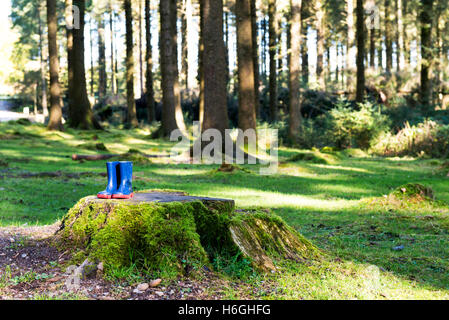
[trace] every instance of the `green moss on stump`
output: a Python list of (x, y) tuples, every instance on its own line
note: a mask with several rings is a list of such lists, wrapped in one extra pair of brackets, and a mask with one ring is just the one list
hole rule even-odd
[(403, 199), (407, 199), (430, 200), (434, 200), (435, 198), (432, 188), (416, 183), (408, 183), (397, 188), (393, 191), (391, 195), (395, 196), (396, 198)]
[(88, 197), (81, 200), (71, 209), (63, 220), (60, 229), (55, 236), (55, 243), (62, 249), (72, 251), (95, 262), (104, 262), (105, 271), (129, 266), (135, 264), (149, 273), (170, 278), (180, 275), (194, 275), (205, 266), (210, 266), (217, 253), (225, 253), (233, 255), (241, 255), (250, 260), (254, 268), (263, 271), (276, 270), (277, 259), (292, 259), (299, 262), (318, 255), (318, 250), (307, 240), (291, 228), (278, 216), (264, 212), (248, 213), (235, 213), (233, 203), (210, 199), (202, 201), (158, 203), (154, 202), (133, 203), (113, 200), (99, 201), (93, 197)]

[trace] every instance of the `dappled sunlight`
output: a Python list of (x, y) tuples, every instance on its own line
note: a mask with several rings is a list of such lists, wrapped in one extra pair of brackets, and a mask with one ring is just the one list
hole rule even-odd
[(326, 169), (335, 169), (344, 171), (355, 172), (370, 174), (375, 174), (372, 170), (368, 170), (363, 168), (349, 167), (340, 166), (334, 165), (323, 165), (317, 164), (316, 167), (318, 167)]
[(207, 173), (211, 170), (205, 169), (196, 169), (190, 168), (184, 167), (186, 168), (179, 169), (175, 168), (163, 169), (152, 169), (152, 172), (158, 175), (165, 176), (163, 175), (183, 176), (189, 176), (202, 175)]
[(347, 209), (355, 205), (358, 201), (354, 200), (334, 199), (333, 200), (319, 199), (315, 198), (315, 196), (291, 195), (274, 192), (270, 192), (245, 188), (240, 188), (236, 190), (234, 187), (226, 186), (220, 186), (219, 188), (213, 187), (209, 189), (208, 195), (212, 197), (223, 197), (233, 199), (235, 200), (238, 207), (264, 207), (273, 208), (286, 206), (289, 207), (295, 207), (305, 209), (318, 210), (329, 210), (331, 211)]

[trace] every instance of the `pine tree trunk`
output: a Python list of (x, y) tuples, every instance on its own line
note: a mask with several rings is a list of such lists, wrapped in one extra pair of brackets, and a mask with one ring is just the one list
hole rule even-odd
[(48, 104), (47, 83), (46, 58), (44, 58), (43, 30), (41, 16), (40, 6), (37, 7), (37, 12), (39, 24), (39, 48), (41, 76), (42, 95), (42, 99), (41, 106), (42, 106), (44, 118), (48, 116)]
[(115, 68), (115, 54), (114, 49), (115, 51), (115, 44), (114, 46), (115, 41), (115, 37), (114, 22), (113, 23), (114, 17), (114, 13), (112, 8), (110, 8), (109, 24), (110, 30), (110, 46), (111, 54), (110, 58), (111, 70), (111, 92), (114, 94), (118, 93), (117, 92)]
[(90, 38), (89, 36), (90, 52), (90, 95), (95, 98), (94, 86), (95, 80), (94, 60), (93, 53), (93, 48), (94, 44), (93, 35), (94, 31), (92, 25), (93, 25), (92, 20), (93, 19), (90, 19), (89, 28), (89, 32)]
[(289, 113), (290, 117), (289, 126), (289, 137), (290, 143), (294, 143), (298, 139), (301, 122), (300, 86), (301, 78), (300, 64), (301, 50), (302, 39), (301, 25), (302, 27), (301, 10), (302, 4), (301, 0), (290, 0), (291, 8), (290, 32), (291, 36), (289, 66), (289, 84), (290, 100)]
[(402, 4), (402, 0), (396, 0), (396, 5), (397, 15), (396, 13), (397, 21), (397, 67), (398, 71), (402, 71), (404, 68), (404, 45), (403, 47), (404, 41), (403, 37), (404, 33), (403, 23), (402, 10), (403, 12)]
[(188, 48), (187, 17), (187, 0), (183, 0), (181, 16), (181, 65), (182, 81), (186, 94), (188, 91), (188, 85), (189, 69), (188, 52)]
[(127, 122), (130, 127), (138, 127), (138, 122), (136, 112), (135, 98), (134, 89), (134, 59), (133, 50), (134, 52), (133, 43), (133, 29), (132, 6), (132, 0), (124, 0), (124, 6), (126, 21), (126, 77), (127, 99)]
[(48, 127), (49, 130), (63, 130), (64, 128), (62, 124), (62, 111), (60, 101), (61, 96), (60, 92), (59, 77), (59, 63), (57, 41), (57, 27), (58, 29), (57, 21), (56, 0), (47, 0), (47, 13), (48, 35), (49, 56), (50, 62), (50, 117)]
[(316, 5), (316, 18), (317, 40), (317, 69), (316, 67), (317, 80), (320, 90), (325, 90), (324, 67), (324, 53), (325, 49), (324, 40), (324, 10), (322, 0), (315, 1)]
[(199, 97), (199, 115), (200, 129), (202, 128), (204, 121), (204, 73), (203, 69), (204, 53), (204, 34), (203, 36), (204, 28), (204, 15), (202, 11), (204, 7), (204, 0), (199, 0), (200, 6), (200, 22), (199, 39), (198, 62), (198, 68), (199, 90), (200, 90)]
[(161, 22), (160, 41), (162, 84), (163, 99), (162, 122), (162, 133), (164, 137), (169, 137), (173, 131), (179, 129), (185, 134), (186, 130), (181, 105), (180, 89), (178, 79), (178, 65), (177, 32), (177, 5), (176, 0), (168, 0), (164, 1), (160, 1), (160, 18)]
[(106, 95), (107, 86), (106, 63), (106, 57), (105, 34), (105, 26), (103, 14), (98, 15), (98, 42), (99, 58), (98, 62), (99, 66), (98, 65), (99, 70), (98, 95), (100, 102)]
[(387, 74), (391, 74), (393, 66), (393, 55), (392, 30), (391, 7), (391, 0), (385, 0), (385, 36), (386, 58), (386, 70)]
[(71, 65), (68, 72), (73, 74), (68, 77), (73, 80), (69, 82), (69, 123), (71, 127), (86, 130), (95, 128), (100, 129), (101, 127), (94, 118), (91, 108), (87, 93), (87, 89), (85, 71), (85, 62), (84, 33), (84, 29), (85, 23), (84, 19), (85, 7), (85, 1), (79, 0), (73, 0), (73, 5), (79, 7), (80, 17), (80, 28), (74, 28), (68, 34), (69, 37), (68, 42), (70, 42), (73, 36), (73, 43), (71, 51), (68, 43), (69, 53), (69, 62)]
[(204, 121), (202, 127), (203, 132), (209, 129), (215, 129), (219, 131), (223, 137), (222, 144), (224, 153), (225, 142), (224, 138), (226, 135), (225, 130), (229, 128), (229, 123), (227, 109), (227, 87), (226, 64), (226, 53), (224, 41), (223, 24), (223, 5), (222, 1), (208, 0), (203, 0), (203, 7), (201, 11), (203, 15), (203, 40), (205, 44), (203, 60), (204, 84)]
[(410, 46), (408, 38), (407, 26), (408, 18), (407, 19), (408, 14), (408, 10), (407, 1), (402, 0), (403, 7), (403, 11), (402, 15), (403, 19), (403, 43), (402, 48), (403, 46), (404, 62), (404, 69), (408, 68), (411, 62), (410, 59), (411, 58), (410, 51)]
[(143, 36), (142, 15), (142, 0), (139, 0), (138, 17), (139, 21), (138, 25), (139, 29), (139, 75), (140, 93), (141, 98), (144, 94), (144, 76), (143, 55)]
[(258, 36), (257, 10), (256, 5), (256, 0), (251, 0), (251, 12), (252, 34), (253, 56), (254, 72), (255, 94), (256, 117), (260, 117), (260, 105), (259, 84), (260, 80), (259, 69)]
[(278, 115), (277, 87), (277, 63), (276, 59), (277, 49), (277, 32), (276, 9), (276, 0), (268, 0), (269, 31), (269, 47), (270, 65), (269, 88), (269, 96), (270, 114), (270, 118), (271, 122), (276, 122)]
[(352, 82), (353, 76), (352, 78), (353, 62), (355, 57), (354, 50), (355, 35), (354, 28), (354, 4), (353, 0), (347, 0), (347, 26), (348, 30), (347, 41), (346, 66), (346, 77), (347, 75), (346, 82), (347, 88), (350, 89)]
[(301, 26), (302, 36), (301, 40), (302, 40), (301, 52), (302, 68), (301, 66), (302, 78), (302, 84), (304, 87), (308, 87), (309, 81), (309, 59), (307, 43), (308, 37), (308, 24), (306, 20), (306, 11), (305, 6), (309, 0), (303, 0), (302, 2), (301, 13)]
[(432, 62), (433, 57), (432, 50), (432, 33), (433, 21), (432, 17), (433, 9), (433, 0), (422, 0), (421, 4), (420, 13), (421, 35), (421, 81), (420, 100), (422, 104), (426, 106), (430, 106), (432, 94), (431, 86), (430, 73)]
[(153, 81), (153, 70), (152, 48), (151, 25), (151, 15), (150, 0), (145, 0), (145, 18), (146, 50), (146, 99), (148, 114), (148, 119), (149, 123), (156, 121), (155, 108), (154, 90)]
[(376, 68), (375, 67), (375, 61), (376, 43), (376, 30), (374, 27), (369, 30), (370, 39), (369, 60), (369, 64), (372, 69)]
[(364, 63), (365, 51), (365, 27), (364, 11), (363, 0), (357, 0), (357, 5), (356, 9), (357, 15), (357, 26), (356, 30), (357, 44), (357, 77), (356, 100), (357, 102), (361, 103), (364, 101), (365, 89), (365, 67)]
[(251, 0), (241, 0), (236, 3), (237, 37), (238, 72), (239, 74), (239, 128), (245, 131), (248, 129), (256, 129), (256, 118), (255, 95), (254, 72), (252, 38), (251, 11)]

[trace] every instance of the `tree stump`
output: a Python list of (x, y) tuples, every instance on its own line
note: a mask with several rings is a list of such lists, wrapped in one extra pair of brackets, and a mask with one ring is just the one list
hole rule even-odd
[(62, 249), (74, 252), (73, 259), (80, 263), (87, 258), (96, 263), (102, 262), (106, 272), (119, 268), (134, 265), (166, 277), (175, 277), (179, 275), (188, 275), (210, 265), (216, 254), (223, 253), (242, 256), (250, 261), (255, 269), (266, 272), (277, 270), (276, 263), (282, 259), (288, 259), (300, 262), (318, 255), (318, 250), (307, 240), (291, 228), (278, 216), (265, 212), (236, 212), (234, 200), (230, 200), (188, 196), (182, 193), (148, 192), (136, 193), (134, 198), (129, 200), (105, 200), (92, 196), (80, 200), (68, 213), (62, 221), (59, 231), (54, 235), (55, 244)]

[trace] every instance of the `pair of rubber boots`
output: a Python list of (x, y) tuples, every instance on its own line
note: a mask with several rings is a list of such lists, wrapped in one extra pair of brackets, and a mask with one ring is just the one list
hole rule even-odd
[(134, 197), (132, 185), (133, 166), (133, 162), (108, 162), (106, 166), (107, 166), (108, 185), (105, 191), (103, 191), (98, 194), (98, 198), (103, 199), (130, 199)]

